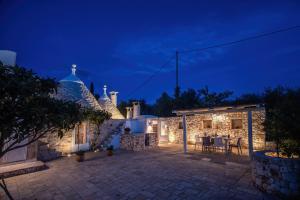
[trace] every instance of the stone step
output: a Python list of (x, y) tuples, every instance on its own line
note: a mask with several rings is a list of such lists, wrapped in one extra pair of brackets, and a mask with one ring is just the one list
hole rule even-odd
[(42, 170), (47, 168), (47, 167), (43, 162), (39, 161), (31, 160), (33, 161), (30, 161), (18, 162), (14, 164), (10, 163), (6, 165), (0, 165), (0, 178), (6, 178), (19, 175), (30, 173)]

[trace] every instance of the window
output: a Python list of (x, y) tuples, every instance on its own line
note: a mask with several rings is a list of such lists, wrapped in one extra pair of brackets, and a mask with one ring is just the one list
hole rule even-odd
[(152, 127), (152, 131), (153, 133), (157, 133), (158, 131), (158, 124), (153, 124)]
[(234, 129), (242, 129), (243, 125), (242, 127), (242, 119), (232, 119), (231, 122), (231, 128)]
[(75, 131), (75, 144), (85, 144), (87, 140), (86, 133), (86, 124), (84, 123), (79, 124), (81, 125), (76, 126)]
[(203, 120), (203, 128), (206, 129), (211, 129), (212, 127), (212, 120)]
[(181, 122), (179, 122), (179, 126), (178, 127), (179, 129), (183, 129), (183, 123)]

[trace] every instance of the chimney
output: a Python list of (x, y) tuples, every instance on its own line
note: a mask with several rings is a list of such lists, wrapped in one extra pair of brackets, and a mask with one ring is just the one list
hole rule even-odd
[(140, 103), (138, 102), (133, 102), (133, 118), (135, 119), (140, 116)]
[(114, 105), (117, 106), (117, 96), (118, 92), (114, 91), (111, 91), (110, 94), (111, 100)]
[(126, 107), (126, 119), (131, 119), (132, 117), (132, 109), (134, 108), (130, 107)]

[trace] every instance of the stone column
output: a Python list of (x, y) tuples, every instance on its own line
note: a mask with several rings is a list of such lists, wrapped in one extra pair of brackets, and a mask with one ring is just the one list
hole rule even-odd
[(252, 111), (248, 111), (248, 146), (249, 156), (252, 160), (253, 149), (253, 145), (252, 130)]
[(184, 151), (185, 155), (187, 152), (187, 135), (186, 120), (186, 115), (183, 115), (182, 118), (183, 122), (182, 120), (183, 126), (183, 137)]
[(131, 119), (132, 117), (132, 107), (126, 107), (126, 119)]
[(133, 119), (135, 119), (140, 116), (140, 103), (138, 102), (133, 102)]
[(118, 92), (114, 91), (111, 91), (110, 94), (111, 100), (114, 105), (117, 106), (117, 96)]

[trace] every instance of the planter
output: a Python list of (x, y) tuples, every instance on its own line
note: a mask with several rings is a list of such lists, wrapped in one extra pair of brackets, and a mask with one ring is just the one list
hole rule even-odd
[(85, 156), (84, 152), (77, 152), (76, 155), (76, 161), (81, 162), (83, 162), (85, 157)]
[(278, 195), (282, 197), (295, 197), (300, 195), (299, 190), (300, 192), (300, 160), (298, 159), (281, 158), (273, 157), (265, 155), (266, 151), (259, 151), (253, 153), (252, 167), (252, 180), (255, 186), (261, 190), (274, 195)]
[(107, 154), (108, 156), (112, 156), (113, 154), (113, 150), (107, 150)]

